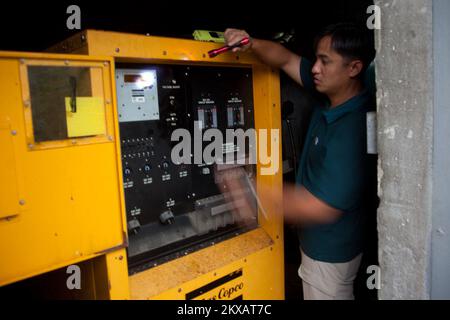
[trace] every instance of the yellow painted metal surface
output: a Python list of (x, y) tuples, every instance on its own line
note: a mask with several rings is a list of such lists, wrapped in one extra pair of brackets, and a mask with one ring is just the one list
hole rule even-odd
[[(199, 300), (230, 300), (242, 298), (244, 300), (279, 300), (284, 299), (284, 275), (283, 266), (278, 262), (278, 258), (283, 255), (283, 246), (274, 245), (248, 255), (245, 258), (237, 260), (223, 267), (202, 275), (193, 280), (168, 290), (161, 294), (150, 298), (157, 300), (182, 300), (186, 299)], [(238, 273), (235, 278), (231, 275)]]
[[(256, 252), (275, 246), (279, 245), (278, 240), (274, 242), (262, 228), (259, 228), (242, 235), (238, 237), (221, 242), (211, 247), (206, 248), (173, 261), (136, 274), (130, 277), (131, 297), (134, 299), (146, 299), (160, 295), (165, 296), (164, 292), (173, 288), (181, 288), (185, 283), (190, 282), (204, 275), (215, 271), (225, 267), (237, 261), (243, 261), (250, 255)], [(272, 266), (271, 271), (276, 271), (276, 264)]]
[[(14, 217), (20, 213), (17, 175), (17, 171), (14, 152), (13, 138), (11, 125), (9, 119), (3, 119), (0, 123), (0, 141), (2, 141), (1, 150), (2, 148), (2, 155), (0, 158), (0, 181), (3, 181), (0, 191), (2, 194), (2, 200), (0, 203), (0, 218)], [(6, 186), (6, 182), (8, 182), (8, 186)]]
[[(104, 58), (57, 55), (14, 53), (0, 53), (0, 122), (1, 126), (0, 145), (2, 152), (2, 164), (7, 165), (2, 170), (0, 184), (0, 201), (3, 213), (0, 217), (0, 286), (23, 279), (97, 256), (106, 250), (123, 246), (126, 241), (125, 236), (123, 208), (123, 200), (119, 154), (117, 117), (112, 90), (112, 62), (110, 58)], [(101, 82), (91, 84), (102, 88), (106, 119), (107, 135), (42, 142), (35, 142), (31, 119), (34, 101), (30, 98), (27, 74), (27, 65), (60, 66), (82, 66), (101, 70)]]
[(105, 259), (106, 263), (108, 284), (109, 299), (118, 300), (125, 300), (130, 298), (129, 279), (128, 275), (127, 258), (127, 254), (125, 249), (121, 249), (116, 251), (111, 252), (105, 255)]

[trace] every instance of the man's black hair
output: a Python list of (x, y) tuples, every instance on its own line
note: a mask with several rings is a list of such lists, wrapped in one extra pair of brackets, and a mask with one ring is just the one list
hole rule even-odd
[(314, 50), (317, 51), (318, 44), (321, 39), (327, 36), (331, 36), (331, 48), (348, 60), (361, 60), (363, 63), (362, 75), (375, 57), (375, 52), (373, 40), (373, 34), (364, 26), (359, 27), (359, 26), (353, 23), (345, 22), (347, 23), (339, 23), (328, 26), (319, 33), (316, 38), (314, 44)]

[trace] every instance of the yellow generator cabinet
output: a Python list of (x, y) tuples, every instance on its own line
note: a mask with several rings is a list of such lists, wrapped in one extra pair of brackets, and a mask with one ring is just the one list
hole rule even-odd
[[(263, 183), (281, 193), (282, 183), (280, 131), (281, 127), (279, 73), (267, 67), (250, 54), (225, 53), (211, 60), (206, 52), (221, 45), (187, 40), (88, 30), (72, 37), (50, 49), (51, 52), (82, 54), (86, 56), (44, 56), (5, 58), (4, 67), (11, 71), (1, 79), (3, 99), (1, 142), (8, 154), (7, 165), (15, 170), (2, 170), (2, 175), (11, 182), (2, 185), (2, 198), (7, 214), (0, 219), (2, 230), (2, 258), (7, 258), (0, 275), (4, 284), (88, 259), (81, 263), (83, 274), (89, 279), (84, 293), (74, 298), (113, 299), (284, 299), (283, 220), (278, 208), (264, 199), (257, 200), (254, 194)], [(252, 215), (244, 219), (234, 214), (229, 202), (230, 190), (221, 190), (223, 174), (230, 166), (196, 159), (199, 150), (202, 157), (205, 145), (196, 146), (198, 138), (208, 145), (207, 133), (223, 133), (229, 129), (256, 133), (257, 140), (249, 139), (242, 145), (234, 141), (223, 141), (215, 153), (225, 158), (228, 153), (247, 160), (236, 165), (244, 170), (248, 188), (240, 190), (238, 196), (247, 199)], [(40, 81), (36, 90), (31, 90), (26, 66), (40, 61), (64, 67), (77, 63), (91, 67), (82, 77), (68, 74), (63, 89), (45, 74), (38, 74)], [(174, 160), (172, 151), (179, 146), (172, 138), (183, 133), (193, 134), (191, 154), (182, 161)], [(43, 130), (35, 133), (33, 111), (33, 92), (40, 92), (39, 104), (52, 99), (41, 111)], [(247, 147), (257, 145), (277, 163), (260, 156), (252, 164)], [(66, 113), (58, 117), (50, 111), (57, 99), (48, 95), (65, 89), (58, 102)], [(52, 129), (46, 130), (45, 121), (52, 122)], [(18, 231), (21, 235), (20, 241), (12, 242)], [(96, 56), (111, 57), (101, 61)], [(25, 259), (24, 251), (31, 255)], [(99, 67), (100, 73), (91, 69)]]

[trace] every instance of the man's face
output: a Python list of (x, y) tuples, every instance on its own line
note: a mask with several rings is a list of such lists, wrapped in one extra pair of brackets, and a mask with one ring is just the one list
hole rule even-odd
[(346, 87), (351, 78), (350, 66), (347, 60), (335, 51), (332, 48), (331, 43), (332, 44), (330, 36), (325, 36), (318, 43), (316, 54), (316, 61), (312, 69), (316, 89), (320, 92), (329, 96), (338, 93), (341, 89)]

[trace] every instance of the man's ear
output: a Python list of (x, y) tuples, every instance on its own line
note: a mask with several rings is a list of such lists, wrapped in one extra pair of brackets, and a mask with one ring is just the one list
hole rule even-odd
[(361, 72), (363, 68), (363, 64), (361, 60), (354, 60), (349, 63), (349, 76), (352, 78), (356, 78)]

